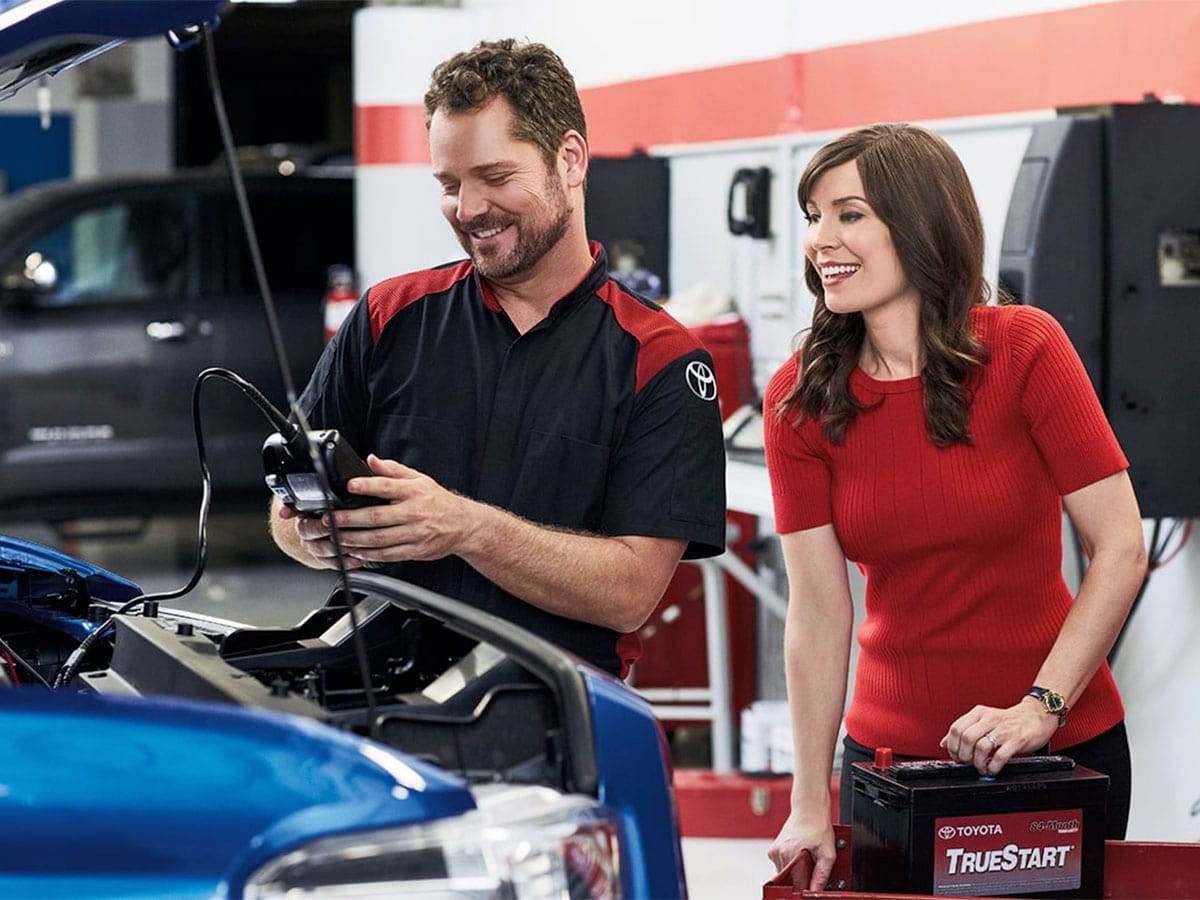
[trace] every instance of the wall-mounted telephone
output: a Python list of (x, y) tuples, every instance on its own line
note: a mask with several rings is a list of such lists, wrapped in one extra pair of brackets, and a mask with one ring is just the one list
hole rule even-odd
[(770, 236), (770, 188), (771, 170), (766, 167), (740, 168), (734, 174), (729, 190), (727, 213), (729, 231), (735, 235), (746, 235), (760, 240)]

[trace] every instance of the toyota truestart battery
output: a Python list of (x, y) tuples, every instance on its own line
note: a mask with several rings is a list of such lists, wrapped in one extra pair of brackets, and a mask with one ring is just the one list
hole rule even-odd
[(890, 763), (889, 754), (877, 756), (876, 762), (852, 765), (852, 890), (868, 892), (966, 896), (1102, 897), (1105, 841), (1104, 825), (1108, 778), (1058, 755), (1014, 758), (995, 779), (981, 778), (973, 767), (941, 759)]

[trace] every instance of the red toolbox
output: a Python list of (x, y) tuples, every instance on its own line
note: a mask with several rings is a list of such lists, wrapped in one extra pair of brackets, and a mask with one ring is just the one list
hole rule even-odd
[[(791, 774), (773, 774), (719, 773), (704, 769), (680, 769), (674, 771), (674, 783), (681, 833), (684, 837), (774, 839), (790, 812)], [(837, 808), (839, 792), (839, 778), (835, 773), (831, 779), (832, 802)]]

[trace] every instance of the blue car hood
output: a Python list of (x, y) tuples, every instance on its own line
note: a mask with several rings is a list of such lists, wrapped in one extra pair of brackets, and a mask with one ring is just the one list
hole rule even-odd
[[(63, 576), (67, 573), (75, 573), (84, 580), (91, 596), (97, 599), (123, 602), (141, 593), (140, 588), (134, 583), (114, 574), (48, 547), (14, 537), (0, 536), (0, 599), (27, 602), (46, 599), (35, 587), (31, 593), (29, 584), (19, 577), (20, 573), (41, 573), (49, 575)], [(51, 588), (42, 588), (43, 594)]]
[[(136, 584), (102, 569), (42, 545), (7, 536), (0, 536), (0, 611), (13, 611), (30, 620), (40, 622), (82, 641), (97, 625), (86, 617), (88, 599), (122, 603), (143, 593)], [(54, 602), (69, 594), (75, 598), (84, 597), (82, 604)]]
[[(49, 692), (33, 687), (0, 688), (0, 819), (6, 823), (4, 840), (0, 840), (0, 897), (195, 897), (220, 895), (276, 853), (313, 838), (349, 831), (430, 821), (474, 808), (474, 802), (463, 780), (369, 740), (304, 717), (181, 699)], [(120, 604), (143, 593), (135, 583), (50, 548), (0, 535), (0, 609), (82, 639), (97, 623), (72, 611), (78, 595)]]
[(151, 36), (203, 23), (215, 26), (232, 5), (228, 0), (0, 0), (0, 99), (4, 99), (41, 76), (57, 74), (127, 40)]
[(250, 872), (285, 848), (318, 836), (383, 826), (425, 822), (467, 811), (475, 806), (464, 781), (368, 740), (304, 718), (213, 704), (148, 698), (119, 699), (17, 688), (0, 691), (0, 816), (6, 824), (0, 847), (0, 896), (213, 896), (219, 885), (238, 887)]

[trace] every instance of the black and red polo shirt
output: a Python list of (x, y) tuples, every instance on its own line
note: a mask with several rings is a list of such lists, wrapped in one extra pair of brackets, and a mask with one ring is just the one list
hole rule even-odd
[[(694, 335), (656, 305), (629, 292), (609, 278), (604, 250), (593, 242), (594, 267), (575, 290), (558, 301), (544, 321), (520, 335), (469, 260), (396, 277), (370, 287), (325, 352), (299, 402), (313, 428), (336, 428), (363, 457), (370, 451), (422, 471), (447, 488), (538, 523), (605, 535), (636, 535), (686, 539), (688, 559), (721, 553), (725, 535), (724, 449), (711, 357)], [(457, 557), (389, 565), (383, 571), (509, 619), (609, 671), (619, 674), (641, 652), (638, 638), (547, 613), (497, 588)]]

